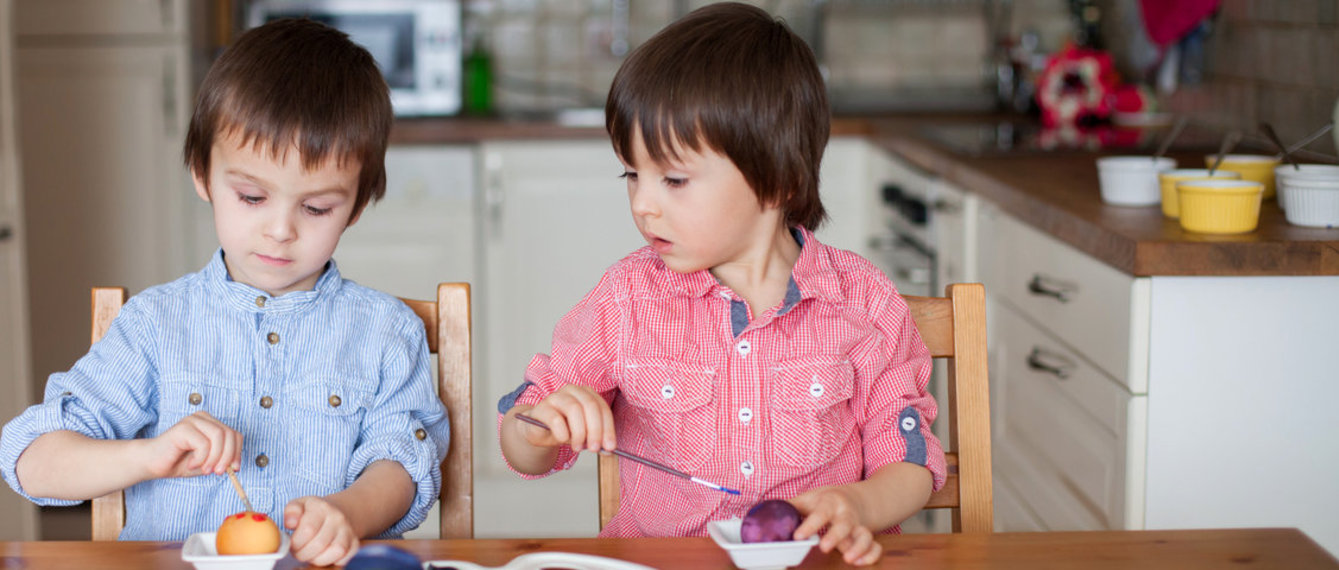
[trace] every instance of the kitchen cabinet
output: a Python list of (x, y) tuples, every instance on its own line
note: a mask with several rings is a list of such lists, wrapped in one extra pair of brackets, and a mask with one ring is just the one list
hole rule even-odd
[[(345, 231), (334, 256), (342, 276), (358, 283), (404, 298), (436, 299), (436, 284), (442, 282), (466, 282), (474, 284), (472, 295), (476, 306), (486, 293), (477, 285), (478, 263), (475, 216), (477, 189), (475, 167), (477, 153), (472, 145), (416, 145), (390, 147), (386, 154), (387, 190), (382, 199), (368, 207), (357, 222)], [(439, 505), (435, 505), (420, 528), (406, 533), (406, 538), (438, 538), (440, 528)], [(491, 409), (477, 388), (472, 406), (477, 410)], [(476, 440), (474, 456), (497, 451)], [(475, 372), (475, 382), (483, 378)], [(475, 351), (482, 346), (476, 339)]]
[[(19, 158), (16, 142), (16, 115), (14, 109), (14, 44), (11, 25), (12, 3), (7, 0), (0, 0), (0, 421), (6, 421), (21, 412), (32, 399), (29, 363), (26, 268), (24, 247), (26, 239), (22, 215), (23, 198), (20, 191)], [(37, 540), (37, 507), (7, 487), (0, 491), (0, 511), (6, 514), (0, 518), (0, 540)]]
[(549, 353), (553, 328), (561, 317), (595, 286), (607, 267), (644, 244), (630, 216), (625, 183), (617, 176), (624, 172), (607, 139), (527, 141), (485, 141), (480, 147), (482, 201), (479, 220), (483, 268), (480, 281), (485, 299), (474, 304), (483, 314), (475, 321), (478, 355), (484, 371), (474, 389), (484, 395), (476, 416), (476, 438), (484, 441), (476, 466), (476, 534), (483, 536), (592, 536), (598, 532), (596, 463), (593, 456), (583, 456), (573, 470), (536, 481), (523, 481), (507, 469), (498, 450), (495, 409), (497, 401), (520, 385), (527, 364), (536, 353)]
[(1328, 407), (1339, 394), (1334, 378), (1333, 321), (1339, 314), (1339, 277), (1132, 277), (1096, 260), (986, 203), (979, 210), (977, 235), (982, 275), (990, 295), (989, 333), (997, 530), (1147, 529), (1252, 526), (1297, 526), (1331, 551), (1339, 551), (1338, 494), (1331, 492), (1333, 475), (1339, 468), (1339, 450), (1330, 441), (1339, 430), (1339, 418)]
[(48, 373), (68, 369), (87, 347), (89, 287), (120, 284), (135, 292), (202, 267), (214, 245), (208, 206), (195, 196), (181, 158), (181, 147), (190, 111), (189, 43), (187, 25), (189, 3), (184, 0), (142, 1), (76, 1), (21, 0), (14, 4), (14, 30), (17, 35), (16, 90), (23, 179), (31, 336), (33, 397), (40, 394)]

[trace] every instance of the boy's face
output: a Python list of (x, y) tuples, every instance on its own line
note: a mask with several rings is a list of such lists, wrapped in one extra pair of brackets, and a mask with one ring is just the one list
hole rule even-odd
[(356, 160), (340, 165), (332, 158), (311, 170), (304, 169), (296, 147), (291, 147), (276, 160), (266, 146), (243, 145), (240, 135), (231, 132), (212, 145), (208, 186), (197, 171), (192, 173), (197, 194), (212, 205), (217, 234), (231, 278), (277, 296), (291, 291), (311, 290), (331, 257), (344, 230), (357, 219), (350, 220), (359, 182), (360, 165)]
[(680, 160), (660, 166), (651, 160), (639, 132), (633, 132), (633, 156), (622, 158), (632, 215), (640, 232), (671, 270), (682, 273), (714, 268), (731, 262), (744, 262), (774, 239), (782, 218), (779, 208), (762, 206), (741, 172), (729, 158), (704, 146), (699, 153), (679, 146), (676, 150)]

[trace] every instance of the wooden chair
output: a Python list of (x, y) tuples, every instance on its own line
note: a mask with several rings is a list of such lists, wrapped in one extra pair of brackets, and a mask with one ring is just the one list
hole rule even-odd
[[(989, 400), (987, 371), (984, 287), (980, 284), (951, 284), (946, 289), (946, 297), (926, 297), (904, 296), (923, 339), (934, 358), (943, 358), (948, 360), (948, 388), (947, 417), (949, 421), (949, 441), (946, 449), (948, 476), (945, 485), (931, 496), (925, 508), (952, 508), (953, 532), (988, 533), (993, 531), (993, 522)], [(619, 509), (619, 469), (617, 456), (601, 455), (599, 464), (600, 524), (602, 529)]]
[[(424, 322), (429, 350), (437, 356), (439, 396), (450, 413), (451, 440), (449, 452), (441, 467), (444, 481), (440, 499), (440, 538), (473, 538), (472, 407), (470, 286), (466, 283), (443, 283), (438, 286), (436, 301), (426, 301), (402, 299)], [(123, 493), (119, 491), (94, 499), (92, 505), (92, 540), (116, 540), (124, 526), (125, 512)], [(92, 342), (97, 342), (105, 333), (126, 299), (126, 290), (122, 288), (93, 288), (92, 293)]]

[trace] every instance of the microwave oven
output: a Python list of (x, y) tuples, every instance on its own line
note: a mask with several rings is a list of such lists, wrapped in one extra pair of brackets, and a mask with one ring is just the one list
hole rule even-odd
[(454, 115), (460, 111), (462, 94), (461, 69), (462, 63), (461, 8), (459, 0), (255, 0), (247, 4), (246, 26), (254, 27), (275, 19), (290, 17), (310, 18), (327, 24), (348, 34), (352, 40), (367, 49), (375, 59), (389, 87), (392, 105), (396, 116)]

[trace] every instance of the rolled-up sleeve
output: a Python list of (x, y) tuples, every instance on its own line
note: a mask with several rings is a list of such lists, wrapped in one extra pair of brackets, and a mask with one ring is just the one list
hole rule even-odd
[(145, 334), (144, 317), (136, 300), (132, 298), (123, 308), (102, 339), (67, 372), (53, 374), (49, 377), (42, 402), (30, 407), (6, 424), (0, 437), (0, 474), (17, 493), (41, 506), (66, 506), (82, 502), (34, 497), (25, 492), (17, 476), (16, 468), (19, 457), (38, 437), (54, 431), (67, 430), (95, 439), (130, 439), (157, 418), (157, 411), (152, 396), (155, 392), (152, 336)]
[(421, 524), (439, 495), (442, 485), (441, 462), (447, 453), (450, 442), (450, 429), (447, 411), (437, 396), (424, 330), (421, 322), (415, 319), (401, 321), (394, 331), (389, 332), (396, 340), (387, 344), (386, 356), (383, 362), (380, 388), (364, 420), (358, 444), (353, 451), (346, 479), (346, 487), (354, 482), (371, 463), (381, 460), (395, 461), (403, 466), (414, 482), (416, 490), (413, 504), (403, 518), (382, 533), (381, 537), (397, 537)]
[(860, 358), (866, 361), (859, 369), (868, 371), (872, 376), (861, 384), (864, 391), (865, 419), (862, 429), (866, 475), (892, 462), (910, 462), (926, 467), (934, 477), (933, 490), (939, 490), (946, 480), (946, 466), (942, 444), (932, 432), (931, 425), (937, 415), (937, 404), (927, 389), (933, 362), (904, 301), (894, 291), (875, 303), (871, 316), (876, 329)]

